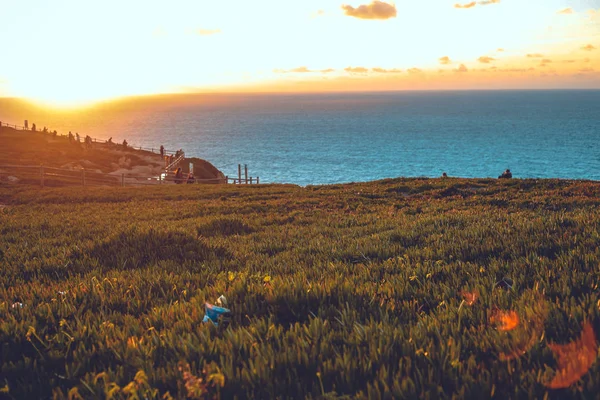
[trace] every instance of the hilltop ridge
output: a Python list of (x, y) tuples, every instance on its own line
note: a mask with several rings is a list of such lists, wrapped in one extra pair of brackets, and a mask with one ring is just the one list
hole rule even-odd
[[(95, 142), (88, 147), (82, 142), (75, 141), (70, 142), (66, 135), (55, 135), (49, 132), (35, 131), (24, 131), (5, 126), (0, 126), (0, 166), (34, 166), (43, 165), (49, 167), (71, 170), (79, 170), (84, 169), (91, 172), (110, 174), (126, 174), (144, 176), (157, 176), (164, 172), (165, 163), (163, 157), (159, 154), (151, 151), (138, 149), (120, 144)], [(223, 174), (209, 162), (193, 157), (196, 178), (205, 179), (221, 178)], [(187, 158), (183, 163), (187, 165)]]

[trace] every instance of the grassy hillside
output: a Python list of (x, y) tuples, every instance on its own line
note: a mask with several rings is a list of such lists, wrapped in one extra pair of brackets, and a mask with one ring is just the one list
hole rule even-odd
[[(6, 182), (8, 176), (16, 176), (19, 180), (34, 184), (39, 181), (39, 171), (22, 169), (18, 166), (38, 166), (42, 164), (46, 167), (60, 168), (65, 170), (80, 171), (84, 169), (89, 172), (107, 174), (148, 177), (160, 175), (164, 170), (165, 162), (158, 152), (159, 145), (153, 150), (157, 152), (135, 149), (131, 147), (126, 148), (120, 144), (93, 143), (89, 148), (83, 144), (84, 136), (81, 137), (81, 142), (69, 142), (68, 137), (49, 133), (16, 130), (5, 126), (0, 126), (0, 182)], [(208, 161), (196, 158), (191, 158), (182, 164), (187, 173), (190, 161), (195, 164), (195, 176), (199, 179), (210, 179), (222, 177), (222, 173)], [(17, 166), (17, 168), (2, 168), (6, 166)], [(90, 175), (99, 179), (99, 175)], [(52, 185), (49, 178), (47, 183)]]
[[(595, 398), (600, 392), (600, 365), (595, 337), (600, 330), (599, 290), (600, 280), (600, 183), (548, 180), (393, 179), (369, 183), (300, 188), (293, 186), (202, 186), (95, 189), (67, 188), (42, 190), (0, 186), (0, 385), (8, 398), (84, 397), (195, 398), (334, 398), (340, 396), (363, 398)], [(233, 314), (228, 328), (203, 324), (204, 302), (213, 302), (223, 293)]]
[(68, 137), (48, 133), (16, 130), (2, 125), (0, 129), (0, 139), (3, 143), (0, 147), (0, 165), (38, 165), (42, 164), (49, 167), (78, 169), (85, 168), (91, 171), (106, 173), (134, 168), (140, 166), (148, 167), (143, 171), (147, 174), (155, 173), (159, 174), (164, 164), (162, 157), (149, 151), (142, 151), (129, 148), (125, 149), (122, 145), (116, 144), (95, 143), (89, 149), (82, 143), (69, 143)]

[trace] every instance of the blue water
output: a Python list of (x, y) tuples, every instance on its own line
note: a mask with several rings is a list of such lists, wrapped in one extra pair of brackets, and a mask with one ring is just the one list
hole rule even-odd
[[(237, 175), (237, 163), (247, 164), (250, 176), (259, 176), (262, 182), (282, 182), (302, 185), (374, 180), (390, 177), (440, 176), (444, 172), (451, 176), (470, 177), (496, 177), (508, 167), (516, 177), (600, 179), (600, 91), (473, 91), (282, 95), (195, 95), (178, 98), (129, 100), (116, 107), (98, 107), (82, 115), (42, 114), (27, 109), (30, 122), (33, 116), (40, 119), (37, 124), (60, 130), (70, 130), (120, 141), (125, 138), (131, 143), (152, 147), (183, 148), (187, 154), (206, 159), (229, 176)], [(0, 120), (20, 122), (24, 118), (23, 107), (7, 106), (9, 100), (0, 101)]]

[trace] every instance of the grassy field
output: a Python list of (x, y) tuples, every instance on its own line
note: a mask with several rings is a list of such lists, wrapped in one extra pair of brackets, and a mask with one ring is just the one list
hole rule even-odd
[[(368, 183), (309, 187), (284, 186), (201, 186), (133, 188), (79, 188), (45, 189), (0, 186), (0, 395), (9, 398), (275, 398), (522, 398), (591, 399), (600, 396), (600, 374), (596, 333), (600, 331), (600, 183), (539, 180), (394, 179)], [(202, 323), (205, 302), (213, 303), (223, 293), (233, 314), (228, 327)]]

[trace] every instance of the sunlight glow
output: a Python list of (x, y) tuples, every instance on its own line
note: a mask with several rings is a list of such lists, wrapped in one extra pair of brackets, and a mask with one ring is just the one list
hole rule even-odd
[[(172, 3), (138, 0), (97, 2), (24, 0), (19, 2), (0, 0), (4, 16), (0, 29), (0, 47), (10, 50), (10, 61), (0, 64), (0, 96), (19, 96), (57, 105), (75, 105), (129, 95), (184, 92), (245, 91), (316, 91), (434, 89), (600, 87), (600, 0), (581, 2), (565, 0), (547, 0), (480, 2), (471, 7), (455, 8), (453, 2), (438, 0), (427, 2), (388, 2), (315, 0), (293, 3), (270, 0), (217, 2), (182, 0)], [(526, 57), (528, 53), (543, 53), (546, 63)], [(448, 57), (448, 62), (440, 63), (441, 57)]]

